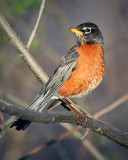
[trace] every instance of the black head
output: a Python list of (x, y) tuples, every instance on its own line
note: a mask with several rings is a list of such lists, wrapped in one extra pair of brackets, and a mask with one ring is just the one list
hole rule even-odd
[(98, 26), (93, 23), (88, 22), (86, 23), (81, 24), (75, 28), (71, 29), (70, 30), (75, 33), (79, 44), (83, 43), (90, 44), (99, 44), (103, 45), (104, 44), (104, 40), (101, 32), (98, 27)]

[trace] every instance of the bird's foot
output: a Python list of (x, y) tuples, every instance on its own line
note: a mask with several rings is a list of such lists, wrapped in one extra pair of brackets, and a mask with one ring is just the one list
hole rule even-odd
[(69, 107), (72, 111), (76, 113), (78, 119), (77, 120), (78, 125), (79, 123), (81, 118), (84, 116), (85, 120), (84, 125), (86, 125), (88, 120), (88, 116), (86, 112), (79, 107), (72, 101), (69, 99), (64, 99), (63, 97), (62, 101), (64, 101)]

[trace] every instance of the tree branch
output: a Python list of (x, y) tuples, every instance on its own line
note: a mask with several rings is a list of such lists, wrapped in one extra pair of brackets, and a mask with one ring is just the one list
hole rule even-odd
[(42, 83), (46, 82), (48, 80), (48, 76), (47, 75), (36, 61), (33, 56), (32, 56), (27, 48), (21, 41), (20, 39), (13, 30), (6, 20), (2, 15), (0, 12), (0, 24), (2, 28), (5, 32), (9, 38), (11, 44), (19, 51), (19, 55), (24, 59), (29, 66), (30, 68), (36, 76), (40, 81)]
[(71, 112), (48, 112), (42, 113), (38, 112), (25, 108), (17, 106), (12, 103), (7, 101), (7, 100), (0, 99), (0, 111), (7, 113), (11, 115), (16, 115), (16, 116), (26, 120), (29, 120), (33, 122), (42, 123), (73, 123), (81, 126), (85, 128), (89, 128), (95, 132), (106, 137), (125, 147), (128, 149), (128, 134), (121, 131), (113, 127), (112, 127), (105, 123), (88, 116), (88, 120), (86, 124), (85, 123), (85, 118), (82, 116), (78, 119), (77, 115), (75, 113)]

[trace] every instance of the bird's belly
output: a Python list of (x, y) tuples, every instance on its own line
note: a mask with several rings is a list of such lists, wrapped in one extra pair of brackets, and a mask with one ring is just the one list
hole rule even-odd
[(62, 87), (59, 91), (59, 95), (66, 97), (71, 97), (84, 95), (89, 93), (97, 87), (101, 81), (103, 77), (105, 69), (104, 62), (103, 50), (102, 46), (98, 44), (96, 45), (89, 45), (83, 44), (77, 49), (80, 56), (78, 60), (77, 67), (77, 68), (70, 78)]
[(99, 85), (102, 79), (104, 73), (104, 69), (101, 67), (96, 67), (92, 65), (88, 66), (88, 63), (87, 65), (83, 65), (79, 66), (78, 67), (71, 77), (63, 86), (59, 91), (58, 93), (62, 96), (67, 97), (72, 97), (85, 95), (89, 93)]

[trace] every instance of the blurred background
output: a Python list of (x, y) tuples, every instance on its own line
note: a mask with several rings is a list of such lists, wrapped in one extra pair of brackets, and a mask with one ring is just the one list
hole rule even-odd
[[(128, 10), (127, 8), (128, 4), (127, 0), (67, 0), (47, 0), (46, 2), (44, 11), (35, 37), (30, 48), (32, 54), (48, 75), (51, 75), (62, 57), (76, 42), (76, 38), (69, 30), (69, 28), (74, 27), (85, 22), (93, 22), (98, 25), (103, 34), (105, 42), (104, 46), (105, 54), (106, 73), (102, 82), (98, 88), (89, 95), (80, 99), (74, 99), (75, 102), (85, 109), (92, 115), (109, 105), (123, 95), (128, 92), (128, 20)], [(9, 42), (5, 34), (0, 29), (0, 96), (4, 95), (10, 97), (14, 102), (23, 106), (28, 106), (32, 101), (42, 86), (30, 70), (26, 64), (19, 56), (16, 50)], [(14, 129), (8, 129), (4, 136), (0, 140), (0, 160), (14, 160), (19, 158), (29, 152), (29, 151), (66, 132), (64, 128), (58, 124), (42, 124), (32, 123), (30, 127), (25, 132), (18, 132)], [(23, 42), (26, 45), (35, 24), (38, 14), (41, 2), (41, 0), (1, 0), (0, 5), (0, 10)], [(61, 141), (30, 158), (33, 160), (37, 159), (40, 160), (44, 159), (45, 160), (53, 159), (58, 160), (82, 160), (86, 159), (91, 160), (97, 159), (83, 146), (81, 139), (76, 139), (73, 135)], [(91, 131), (86, 138), (94, 145), (106, 160), (125, 160), (128, 155), (127, 150), (121, 146)], [(105, 115), (100, 119), (109, 124), (125, 132), (128, 132), (128, 101), (116, 109)], [(62, 107), (58, 107), (57, 110), (62, 110)], [(85, 129), (80, 132), (84, 135)], [(6, 119), (10, 117), (5, 114)]]

